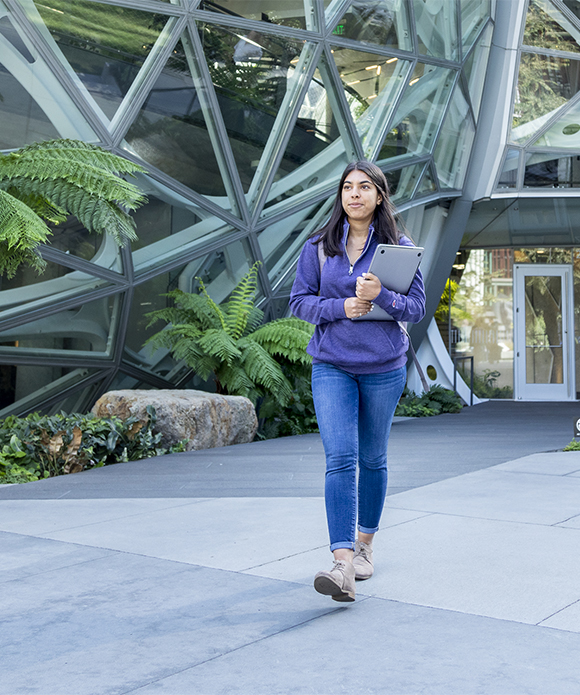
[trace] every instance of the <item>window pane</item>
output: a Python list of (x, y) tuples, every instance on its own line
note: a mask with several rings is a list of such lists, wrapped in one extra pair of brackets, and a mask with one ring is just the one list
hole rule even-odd
[(423, 175), (416, 193), (416, 196), (428, 195), (432, 193), (436, 192), (437, 188), (436, 183), (431, 170), (430, 166), (427, 166)]
[(572, 52), (580, 52), (578, 41), (580, 33), (568, 19), (547, 0), (530, 0), (523, 40), (524, 45), (539, 47)]
[[(543, 127), (547, 120), (553, 118), (559, 110), (566, 106), (569, 100), (577, 94), (580, 89), (580, 61), (535, 54), (522, 53), (521, 57), (514, 109), (511, 138), (513, 142), (523, 143)], [(545, 137), (562, 139), (562, 126), (556, 124)]]
[(562, 278), (552, 276), (527, 276), (525, 280), (525, 325), (526, 347), (526, 383), (563, 383), (562, 315)]
[(431, 0), (413, 0), (418, 43), (420, 53), (454, 60), (458, 60), (459, 55), (457, 31), (457, 3), (444, 0), (435, 1)]
[(519, 160), (519, 150), (509, 148), (507, 152), (504, 164), (498, 183), (498, 188), (516, 188), (517, 183)]
[(420, 164), (393, 171), (385, 172), (389, 185), (391, 198), (394, 204), (400, 204), (410, 199), (412, 196), (418, 181), (423, 171), (424, 165)]
[(397, 110), (393, 121), (395, 125), (388, 134), (377, 159), (382, 160), (406, 154), (424, 154), (430, 151), (438, 131), (455, 78), (455, 72), (447, 69), (418, 63), (414, 71), (401, 103)]
[(533, 187), (572, 188), (580, 187), (580, 157), (576, 156), (554, 158), (554, 154), (543, 153), (527, 154), (524, 178), (524, 187)]
[(461, 188), (464, 180), (475, 133), (475, 129), (467, 103), (458, 83), (456, 88), (444, 122), (434, 155), (440, 186), (444, 188)]
[(490, 15), (490, 0), (460, 0), (461, 18), (461, 28), (464, 54), (467, 53), (473, 44), (478, 33), (481, 28)]
[(248, 192), (251, 182), (285, 96), (290, 87), (304, 43), (293, 39), (254, 32), (252, 40), (237, 30), (198, 23), (200, 37), (244, 191)]
[(405, 0), (354, 0), (352, 5), (334, 29), (333, 35), (358, 41), (372, 43), (387, 47), (392, 47), (412, 51), (411, 33)]
[(241, 17), (257, 21), (300, 29), (315, 28), (308, 27), (304, 5), (304, 0), (266, 0), (253, 0), (249, 2), (242, 0), (222, 0), (218, 2), (202, 0), (198, 9), (218, 13), (230, 17)]
[(106, 115), (112, 118), (163, 28), (166, 18), (161, 15), (82, 0), (35, 0), (35, 5), (55, 41), (70, 65)]
[(59, 137), (59, 133), (39, 105), (0, 61), (0, 119), (2, 125), (0, 129), (0, 149), (11, 149), (35, 142)]
[(534, 146), (541, 147), (549, 147), (561, 149), (569, 149), (578, 150), (580, 141), (580, 104), (576, 103), (573, 107), (569, 109), (561, 119), (555, 123), (539, 138), (533, 142)]
[(465, 62), (463, 70), (468, 82), (468, 87), (471, 101), (475, 117), (478, 118), (487, 69), (489, 54), (491, 46), (491, 41), (493, 33), (493, 26), (489, 24), (483, 34)]
[(143, 105), (137, 118), (127, 133), (125, 148), (132, 150), (144, 160), (193, 190), (204, 195), (220, 198), (219, 203), (226, 207), (230, 207), (199, 100), (189, 69), (184, 44), (179, 40), (173, 53)]

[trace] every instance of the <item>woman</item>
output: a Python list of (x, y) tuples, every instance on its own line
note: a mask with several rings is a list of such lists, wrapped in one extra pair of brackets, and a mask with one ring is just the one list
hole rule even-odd
[[(373, 574), (372, 541), (378, 528), (387, 488), (387, 442), (395, 409), (406, 382), (406, 353), (409, 342), (396, 321), (418, 322), (425, 314), (425, 295), (422, 277), (418, 271), (407, 295), (400, 295), (383, 287), (376, 276), (367, 272), (377, 244), (386, 243), (412, 246), (411, 241), (398, 232), (385, 176), (377, 166), (365, 161), (348, 164), (342, 176), (330, 221), (306, 243), (301, 252), (290, 300), (293, 314), (317, 326), (307, 351), (313, 356), (312, 387), (316, 412), (326, 457), (325, 498), (331, 550), (334, 556), (334, 566), (330, 571), (319, 572), (314, 579), (314, 589), (339, 601), (353, 601), (355, 597), (355, 579), (367, 579)], [(371, 311), (373, 302), (390, 313), (395, 321), (350, 321)], [(356, 484), (357, 460), (359, 465), (358, 491)], [(358, 536), (354, 538), (358, 514)]]

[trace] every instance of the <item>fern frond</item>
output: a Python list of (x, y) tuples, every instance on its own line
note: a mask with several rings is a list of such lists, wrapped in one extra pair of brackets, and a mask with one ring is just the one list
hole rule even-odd
[(212, 300), (203, 294), (186, 293), (180, 290), (174, 290), (166, 295), (174, 299), (177, 307), (185, 315), (187, 315), (189, 321), (199, 323), (200, 327), (205, 328), (216, 328), (223, 327), (218, 314), (212, 305)]
[(30, 163), (34, 163), (40, 160), (45, 163), (52, 162), (55, 169), (65, 167), (70, 164), (86, 164), (97, 167), (108, 173), (127, 174), (131, 175), (137, 172), (145, 172), (144, 168), (124, 158), (107, 151), (97, 146), (77, 140), (63, 139), (57, 139), (35, 143), (22, 147), (16, 152), (0, 157), (0, 178), (5, 160), (8, 167), (14, 161), (19, 163), (23, 170), (27, 171)]
[(223, 330), (227, 330), (226, 324), (224, 319), (224, 315), (220, 308), (214, 301), (209, 294), (202, 279), (196, 276), (195, 280), (198, 280), (200, 287), (201, 292), (203, 297), (205, 297), (211, 310), (216, 318), (218, 319)]
[(311, 364), (311, 356), (305, 351), (313, 334), (314, 326), (299, 319), (291, 317), (280, 319), (267, 323), (247, 337), (258, 343), (271, 355), (280, 355), (293, 362), (304, 364)]
[(242, 358), (245, 370), (250, 379), (255, 383), (263, 386), (282, 405), (287, 405), (292, 395), (291, 386), (278, 363), (263, 347), (256, 342), (247, 337), (238, 340), (238, 346), (242, 353)]
[(260, 309), (254, 306), (248, 314), (246, 329), (245, 327), (244, 336), (254, 332), (260, 325), (261, 327), (264, 317), (264, 312)]
[(45, 223), (24, 203), (5, 191), (0, 190), (0, 274), (6, 274), (9, 278), (14, 276), (20, 264), (26, 264), (34, 268), (37, 272), (41, 272), (47, 264), (38, 253), (38, 245), (46, 242), (51, 232)]
[(237, 364), (228, 365), (224, 364), (216, 371), (216, 375), (221, 385), (228, 394), (244, 396), (250, 398), (255, 403), (257, 394), (255, 384), (241, 366)]
[(67, 220), (67, 211), (53, 204), (43, 196), (35, 193), (27, 194), (14, 187), (9, 187), (5, 190), (11, 195), (22, 202), (26, 205), (41, 218), (55, 224), (59, 224)]
[(262, 262), (256, 261), (242, 278), (231, 293), (229, 301), (224, 306), (226, 329), (231, 336), (235, 339), (239, 338), (244, 334), (250, 313), (254, 307), (254, 302), (258, 284), (258, 269)]
[(237, 358), (241, 357), (241, 352), (236, 346), (236, 342), (228, 334), (224, 329), (208, 329), (198, 341), (199, 348), (209, 356), (216, 357), (230, 365)]

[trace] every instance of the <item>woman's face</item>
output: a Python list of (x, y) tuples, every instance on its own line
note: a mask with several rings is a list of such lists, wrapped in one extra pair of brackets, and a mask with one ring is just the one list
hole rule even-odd
[(347, 175), (342, 188), (341, 194), (342, 204), (348, 220), (351, 225), (354, 222), (370, 224), (374, 216), (375, 210), (377, 206), (381, 201), (381, 196), (378, 190), (367, 174), (362, 171), (354, 170)]

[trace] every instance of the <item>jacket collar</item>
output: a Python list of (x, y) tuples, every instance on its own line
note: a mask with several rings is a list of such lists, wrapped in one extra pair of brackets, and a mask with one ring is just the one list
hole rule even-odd
[[(350, 228), (350, 226), (347, 219), (345, 219), (343, 225), (343, 232), (342, 245), (346, 248), (347, 239)], [(368, 247), (372, 239), (374, 232), (374, 226), (372, 221), (369, 226), (369, 232), (363, 253)]]

